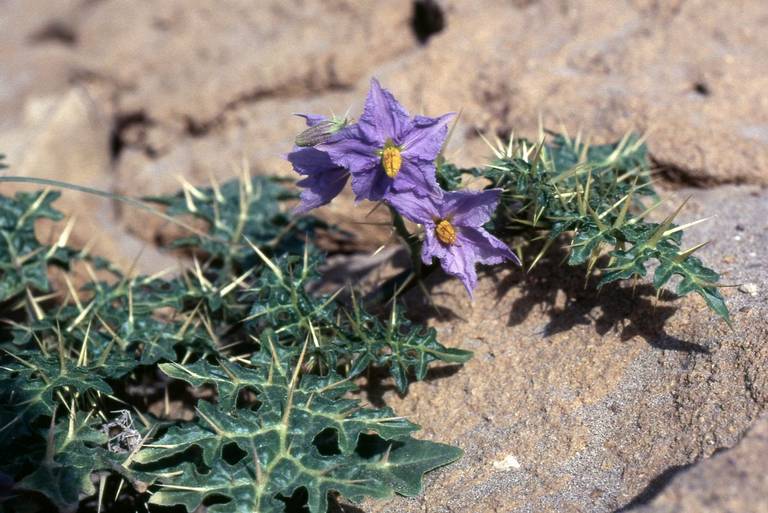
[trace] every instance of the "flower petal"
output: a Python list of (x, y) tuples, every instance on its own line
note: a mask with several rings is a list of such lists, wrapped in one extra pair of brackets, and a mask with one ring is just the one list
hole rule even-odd
[(471, 299), (473, 295), (473, 290), (477, 283), (477, 275), (475, 269), (475, 255), (472, 246), (463, 246), (458, 244), (454, 244), (449, 247), (445, 255), (441, 260), (441, 266), (445, 272), (457, 278), (462, 282)]
[(447, 247), (438, 240), (435, 234), (435, 224), (430, 222), (424, 224), (425, 236), (422, 248), (422, 252), (421, 256), (422, 260), (425, 264), (430, 265), (435, 257), (436, 257), (442, 261), (447, 257), (449, 251)]
[(429, 196), (438, 199), (442, 197), (442, 191), (438, 185), (436, 179), (436, 172), (434, 163), (412, 159), (404, 159), (399, 172), (395, 178), (393, 184), (393, 189), (397, 192), (413, 191), (419, 196), (424, 197)]
[(345, 169), (338, 166), (324, 172), (313, 174), (302, 180), (297, 183), (298, 186), (304, 188), (300, 196), (300, 203), (294, 209), (294, 213), (298, 214), (302, 214), (320, 206), (328, 203), (340, 193), (346, 184), (349, 177), (349, 172)]
[(458, 232), (457, 239), (459, 245), (464, 246), (472, 246), (475, 257), (477, 262), (485, 264), (499, 264), (506, 260), (511, 260), (519, 265), (520, 263), (517, 257), (506, 244), (483, 229), (481, 228), (462, 227)]
[(311, 175), (339, 167), (331, 159), (327, 153), (312, 147), (297, 148), (285, 157), (293, 166), (294, 170), (303, 175)]
[[(411, 191), (398, 193), (391, 193), (385, 198), (388, 202), (399, 214), (413, 222), (423, 224), (427, 233), (434, 230), (434, 219), (438, 217), (438, 209), (434, 202), (430, 198), (426, 198), (419, 196)], [(432, 229), (428, 229), (430, 225)]]
[(372, 201), (378, 201), (383, 199), (391, 189), (392, 181), (380, 168), (376, 163), (374, 167), (369, 169), (352, 173), (352, 188), (355, 195), (356, 203), (366, 199)]
[(327, 120), (327, 116), (312, 114), (295, 113), (296, 116), (304, 118), (307, 126), (311, 127), (323, 122)]
[(296, 149), (290, 153), (286, 157), (297, 172), (307, 177), (296, 184), (305, 189), (301, 194), (301, 203), (295, 208), (295, 213), (302, 213), (329, 202), (340, 193), (346, 182), (349, 174), (347, 170), (334, 164), (326, 153), (311, 147)]
[(403, 148), (403, 155), (414, 158), (419, 158), (428, 161), (434, 161), (441, 149), (447, 135), (448, 128), (446, 123), (453, 115), (452, 113), (435, 118), (420, 116), (416, 116), (407, 131), (398, 142)]
[(381, 147), (387, 139), (395, 140), (411, 123), (408, 113), (389, 91), (383, 89), (376, 79), (372, 78), (369, 92), (365, 104), (364, 111), (359, 120), (359, 124), (362, 131), (369, 140), (374, 141)]
[(320, 150), (327, 152), (333, 162), (340, 166), (347, 168), (353, 173), (358, 172), (372, 168), (379, 162), (380, 158), (376, 153), (378, 147), (371, 143), (364, 135), (361, 131), (358, 125), (351, 125), (336, 133), (330, 140), (315, 147)]
[(495, 210), (501, 193), (501, 189), (489, 189), (481, 191), (457, 191), (445, 193), (444, 202), (441, 207), (441, 215), (445, 217), (450, 217), (453, 224), (460, 226), (479, 227), (488, 222)]

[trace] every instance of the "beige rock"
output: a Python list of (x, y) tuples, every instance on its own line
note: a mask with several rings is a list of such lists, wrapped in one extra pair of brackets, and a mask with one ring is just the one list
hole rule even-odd
[[(15, 152), (9, 154), (9, 164), (14, 175), (30, 177), (45, 177), (109, 192), (111, 181), (111, 168), (107, 122), (93, 107), (87, 95), (79, 88), (73, 88), (62, 95), (29, 99), (24, 108), (24, 124), (15, 135), (22, 134)], [(90, 246), (98, 254), (109, 255), (117, 264), (128, 268), (147, 243), (124, 235), (116, 215), (117, 202), (104, 197), (66, 190), (56, 204), (60, 210), (73, 216), (76, 227), (70, 240), (74, 247)], [(146, 270), (158, 270), (175, 263), (175, 259), (167, 258), (150, 247), (141, 262)], [(5, 184), (4, 193), (8, 194), (17, 189), (39, 189), (38, 185)], [(54, 240), (59, 235), (53, 230), (46, 235)]]
[(215, 0), (186, 1), (176, 0), (161, 3), (120, 0), (96, 6), (80, 28), (81, 52), (95, 72), (108, 76), (125, 86), (119, 100), (122, 111), (142, 110), (153, 120), (200, 135), (221, 123), (226, 114), (264, 99), (289, 97), (348, 87), (367, 77), (370, 70), (414, 47), (416, 43), (408, 28), (410, 5), (407, 0), (389, 2), (337, 0), (327, 2), (270, 0), (256, 3), (244, 0), (228, 1), (225, 5)]
[(719, 513), (723, 512), (762, 513), (768, 510), (768, 475), (765, 471), (765, 463), (768, 459), (768, 418), (762, 417), (750, 430), (737, 446), (727, 451), (722, 452), (690, 468), (679, 469), (650, 493), (642, 505), (627, 510), (636, 513)]
[[(480, 284), (471, 303), (456, 280), (434, 281), (430, 292), (440, 315), (433, 321), (443, 343), (475, 351), (475, 357), (455, 373), (436, 370), (427, 381), (413, 384), (405, 398), (387, 390), (382, 399), (400, 414), (407, 415), (423, 427), (420, 437), (453, 443), (465, 450), (462, 460), (427, 476), (424, 495), (414, 499), (397, 498), (383, 502), (368, 501), (361, 506), (366, 513), (393, 511), (400, 513), (421, 512), (612, 512), (646, 495), (655, 478), (671, 469), (714, 455), (719, 449), (734, 446), (768, 403), (768, 326), (764, 323), (768, 310), (765, 300), (724, 288), (734, 319), (733, 331), (709, 312), (698, 297), (656, 303), (650, 286), (605, 287), (597, 296), (591, 284), (585, 289), (582, 273), (560, 265), (560, 255), (553, 255), (544, 266), (523, 279), (518, 270), (493, 268)], [(715, 209), (723, 214), (685, 238), (692, 246), (706, 237), (715, 241), (701, 252), (703, 260), (717, 264), (727, 282), (767, 283), (768, 271), (753, 249), (766, 243), (766, 194), (743, 188), (722, 187), (714, 191), (680, 190), (680, 197), (692, 194), (691, 207), (682, 214), (682, 222), (699, 217), (699, 209)], [(745, 497), (760, 495), (761, 476), (727, 484), (726, 497), (734, 497), (737, 483), (747, 486)], [(765, 472), (765, 462), (756, 457), (749, 460), (751, 473)], [(736, 222), (746, 227), (738, 244), (730, 239)], [(436, 311), (420, 303), (414, 303), (409, 314)], [(727, 252), (736, 255), (736, 264), (720, 264), (720, 257)], [(512, 455), (521, 468), (499, 471)], [(736, 202), (751, 214), (725, 210), (727, 205)], [(562, 293), (568, 298), (561, 306), (557, 304)], [(684, 504), (697, 504), (698, 499), (690, 498)]]
[[(82, 85), (105, 120), (102, 131), (114, 130), (119, 149), (110, 188), (135, 195), (169, 192), (177, 187), (177, 173), (198, 184), (212, 176), (228, 177), (232, 164), (247, 156), (255, 172), (289, 175), (292, 171), (281, 158), (299, 127), (291, 112), (360, 111), (369, 76), (376, 75), (414, 111), (432, 114), (463, 109), (463, 116), (448, 152), (451, 158), (464, 165), (482, 163), (488, 152), (476, 132), (536, 136), (540, 112), (547, 127), (582, 128), (598, 141), (617, 138), (629, 129), (648, 131), (651, 152), (668, 180), (707, 185), (728, 182), (768, 183), (768, 104), (765, 96), (768, 47), (758, 28), (768, 14), (765, 3), (740, 1), (735, 5), (703, 0), (677, 2), (592, 0), (577, 2), (554, 1), (476, 2), (441, 1), (447, 27), (421, 48), (410, 30), (411, 2), (294, 1), (228, 2), (175, 0), (161, 3), (116, 0), (108, 2), (57, 2), (54, 9), (45, 0), (15, 0), (3, 22), (0, 69), (9, 78), (0, 87), (0, 108), (3, 151), (12, 155), (20, 150), (24, 122), (18, 109), (30, 99), (64, 95), (73, 82)], [(126, 216), (131, 230), (150, 240), (159, 225), (141, 216)]]
[[(495, 2), (443, 2), (448, 24), (445, 31), (432, 37), (427, 47), (359, 61), (343, 82), (352, 90), (332, 91), (333, 87), (311, 86), (311, 99), (280, 82), (279, 75), (250, 75), (246, 83), (258, 84), (267, 79), (271, 93), (227, 104), (237, 93), (212, 93), (192, 102), (187, 93), (156, 88), (148, 78), (144, 107), (154, 121), (147, 131), (164, 141), (158, 156), (139, 148), (118, 163), (120, 182), (126, 191), (175, 187), (175, 180), (168, 180), (165, 170), (184, 173), (195, 181), (205, 181), (207, 173), (226, 173), (233, 161), (246, 154), (257, 172), (291, 174), (282, 158), (299, 126), (286, 113), (301, 111), (325, 112), (351, 110), (359, 114), (369, 75), (376, 74), (412, 111), (434, 114), (462, 109), (463, 115), (447, 155), (465, 166), (483, 162), (489, 152), (476, 133), (515, 133), (536, 137), (539, 113), (548, 127), (564, 126), (573, 133), (581, 127), (598, 141), (618, 138), (627, 130), (649, 131), (649, 146), (665, 177), (673, 181), (702, 184), (732, 182), (768, 183), (768, 140), (765, 136), (768, 118), (763, 91), (768, 62), (760, 57), (765, 42), (743, 27), (768, 12), (760, 3), (745, 3), (743, 9), (699, 2), (664, 4), (639, 2), (619, 8), (615, 1), (594, 1), (570, 4), (553, 2), (505, 3)], [(205, 129), (178, 132), (179, 112)], [(299, 77), (307, 62), (294, 60), (287, 54), (282, 64), (294, 63), (293, 76)], [(407, 29), (402, 15), (394, 25), (403, 38)], [(345, 45), (328, 51), (337, 56), (354, 51)], [(150, 176), (137, 188), (129, 177)], [(724, 32), (722, 19), (736, 29)], [(360, 11), (347, 14), (357, 21)], [(218, 62), (200, 66), (223, 66)]]
[(752, 21), (768, 17), (768, 5), (757, 2), (738, 2), (738, 6), (709, 1), (629, 3), (597, 0), (585, 2), (531, 2), (524, 10), (503, 2), (445, 2), (449, 28), (432, 39), (424, 52), (401, 58), (399, 64), (380, 71), (385, 81), (398, 87), (413, 105), (423, 99), (427, 110), (446, 111), (463, 107), (470, 138), (476, 129), (535, 135), (540, 111), (547, 125), (557, 129), (560, 121), (572, 132), (580, 127), (600, 140), (618, 137), (629, 128), (649, 133), (649, 145), (656, 160), (667, 169), (670, 179), (700, 183), (744, 182), (767, 183), (768, 160), (768, 101), (765, 96), (768, 45)]

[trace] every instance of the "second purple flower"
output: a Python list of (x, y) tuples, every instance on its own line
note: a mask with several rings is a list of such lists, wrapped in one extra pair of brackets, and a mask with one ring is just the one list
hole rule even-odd
[(431, 264), (434, 257), (438, 257), (445, 272), (460, 279), (471, 297), (477, 282), (476, 263), (489, 264), (499, 264), (506, 260), (511, 260), (519, 265), (518, 257), (503, 242), (486, 231), (483, 227), (490, 219), (497, 205), (501, 191), (497, 188), (483, 191), (461, 191), (445, 192), (442, 198), (420, 198), (410, 193), (399, 194), (391, 198), (391, 204), (403, 216), (414, 222), (422, 225), (424, 229), (424, 238), (421, 257), (424, 263)]

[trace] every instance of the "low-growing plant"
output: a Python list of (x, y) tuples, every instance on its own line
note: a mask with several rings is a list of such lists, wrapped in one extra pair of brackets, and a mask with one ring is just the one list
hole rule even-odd
[(543, 240), (542, 247), (531, 260), (529, 269), (535, 265), (553, 244), (564, 243), (568, 253), (567, 263), (572, 266), (584, 266), (588, 276), (593, 273), (599, 275), (598, 287), (619, 280), (635, 280), (645, 277), (652, 261), (656, 262), (652, 283), (659, 294), (675, 275), (680, 277), (675, 290), (679, 297), (695, 292), (703, 298), (710, 309), (730, 323), (729, 313), (719, 289), (719, 275), (692, 255), (707, 242), (685, 249), (681, 247), (683, 230), (704, 220), (700, 220), (680, 226), (672, 222), (684, 206), (685, 202), (660, 222), (652, 222), (646, 217), (662, 203), (652, 187), (646, 147), (642, 138), (630, 133), (615, 144), (591, 145), (577, 137), (554, 133), (548, 138), (541, 136), (538, 143), (510, 138), (508, 143), (491, 145), (496, 158), (482, 168), (460, 169), (449, 164), (442, 166), (438, 176), (447, 189), (456, 188), (462, 175), (483, 179), (491, 185), (505, 190), (492, 223), (492, 232), (505, 239), (518, 235), (529, 241)]
[[(660, 204), (651, 182), (646, 148), (643, 139), (629, 133), (616, 144), (595, 145), (560, 134), (552, 134), (548, 143), (542, 129), (537, 143), (510, 138), (508, 143), (489, 144), (496, 158), (480, 168), (460, 169), (446, 162), (442, 154), (448, 134), (449, 114), (434, 118), (419, 116), (411, 118), (394, 97), (373, 78), (364, 111), (358, 123), (312, 115), (303, 115), (310, 127), (297, 138), (297, 147), (287, 157), (299, 174), (307, 176), (297, 184), (304, 189), (298, 211), (304, 212), (330, 202), (342, 189), (350, 176), (356, 200), (382, 201), (388, 205), (393, 215), (393, 225), (411, 251), (414, 264), (406, 279), (414, 282), (435, 269), (432, 261), (437, 258), (445, 272), (460, 279), (471, 296), (477, 281), (475, 263), (496, 264), (509, 260), (521, 263), (502, 241), (521, 234), (525, 240), (544, 240), (544, 245), (530, 264), (532, 268), (552, 245), (568, 237), (568, 264), (586, 265), (587, 273), (600, 272), (599, 287), (614, 281), (645, 277), (650, 261), (658, 261), (652, 284), (660, 291), (676, 275), (680, 277), (676, 292), (681, 296), (696, 291), (713, 311), (730, 323), (728, 311), (718, 288), (719, 275), (692, 255), (705, 244), (682, 250), (682, 231), (687, 227), (672, 224), (684, 204), (660, 223), (649, 222), (645, 217)], [(481, 190), (469, 190), (461, 186), (466, 175), (486, 183)], [(409, 234), (403, 217), (419, 226), (419, 233)]]
[[(66, 246), (66, 231), (53, 246), (41, 243), (34, 233), (36, 220), (63, 218), (51, 205), (59, 194), (45, 191), (0, 199), (3, 274), (0, 286), (7, 326), (4, 330), (0, 450), (6, 455), (0, 468), (13, 496), (4, 503), (11, 510), (37, 491), (61, 511), (75, 511), (86, 497), (97, 495), (100, 505), (113, 501), (104, 494), (109, 476), (113, 476), (112, 492), (128, 483), (151, 504), (184, 504), (191, 510), (215, 497), (224, 501), (211, 511), (284, 511), (286, 498), (306, 489), (311, 511), (324, 511), (329, 491), (352, 498), (418, 493), (422, 473), (458, 458), (459, 449), (410, 437), (418, 427), (385, 408), (367, 408), (348, 394), (356, 388), (351, 380), (372, 365), (389, 370), (401, 392), (412, 378), (423, 379), (431, 361), (465, 362), (472, 353), (439, 345), (434, 330), (409, 323), (395, 306), (386, 322), (366, 311), (358, 301), (343, 305), (334, 295), (310, 295), (306, 286), (316, 278), (324, 257), (312, 241), (312, 233), (324, 225), (312, 217), (294, 221), (281, 212), (280, 202), (291, 197), (287, 190), (274, 180), (256, 177), (203, 189), (188, 187), (177, 195), (150, 199), (172, 216), (194, 217), (207, 223), (208, 231), (173, 241), (171, 246), (188, 251), (194, 264), (175, 277), (125, 275), (107, 262)], [(172, 421), (170, 380), (182, 380), (198, 390), (214, 387), (211, 397), (194, 399), (195, 421)], [(81, 264), (92, 278), (78, 291), (67, 274), (63, 277), (67, 299), (57, 301), (48, 271), (53, 265), (68, 270)], [(149, 395), (168, 408), (157, 413), (144, 401)]]
[[(460, 449), (411, 436), (419, 428), (387, 407), (371, 407), (360, 400), (357, 378), (374, 368), (387, 371), (399, 392), (406, 393), (410, 381), (425, 379), (432, 363), (462, 364), (472, 353), (440, 344), (434, 329), (410, 321), (398, 296), (440, 268), (460, 279), (471, 296), (477, 281), (475, 263), (525, 262), (522, 241), (540, 238), (542, 247), (530, 268), (552, 244), (566, 244), (570, 262), (600, 276), (600, 283), (645, 276), (648, 261), (658, 260), (653, 282), (660, 290), (675, 273), (681, 277), (677, 293), (697, 292), (726, 321), (729, 315), (717, 288), (718, 276), (680, 246), (683, 227), (645, 220), (657, 197), (651, 187), (644, 143), (630, 135), (614, 145), (591, 146), (559, 134), (535, 143), (514, 139), (495, 149), (495, 159), (487, 166), (462, 170), (442, 159), (449, 117), (412, 117), (374, 80), (361, 121), (310, 116), (288, 159), (304, 177), (298, 212), (303, 214), (332, 200), (350, 179), (358, 200), (384, 201), (392, 213), (393, 227), (412, 254), (412, 266), (367, 295), (316, 292), (326, 258), (316, 234), (335, 230), (317, 218), (288, 212), (285, 205), (296, 196), (276, 179), (249, 176), (204, 188), (185, 183), (177, 194), (139, 200), (117, 197), (180, 225), (189, 233), (167, 244), (190, 263), (181, 270), (144, 277), (67, 244), (73, 223), (66, 223), (53, 244), (42, 242), (34, 229), (40, 220), (61, 221), (64, 216), (52, 206), (59, 193), (45, 190), (0, 197), (0, 298), (4, 320), (0, 342), (0, 501), (6, 511), (67, 511), (172, 506), (191, 512), (204, 505), (211, 512), (327, 511), (329, 499), (419, 494), (423, 473), (460, 458)], [(51, 180), (0, 177), (0, 181), (28, 181), (73, 189)], [(482, 179), (484, 190), (461, 189), (466, 177)]]

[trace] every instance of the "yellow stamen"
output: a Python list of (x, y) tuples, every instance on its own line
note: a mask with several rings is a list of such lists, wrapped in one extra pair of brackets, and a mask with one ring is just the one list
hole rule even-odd
[(457, 238), (456, 231), (453, 225), (447, 220), (443, 219), (436, 224), (435, 233), (438, 239), (443, 243), (449, 245), (455, 243)]
[(400, 149), (389, 141), (388, 140), (381, 152), (381, 161), (383, 169), (388, 177), (394, 179), (399, 172), (402, 164), (402, 158)]

